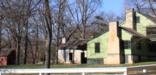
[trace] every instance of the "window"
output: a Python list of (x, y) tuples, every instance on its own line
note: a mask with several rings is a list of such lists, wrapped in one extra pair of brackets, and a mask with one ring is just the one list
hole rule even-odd
[(100, 53), (100, 43), (95, 43), (95, 53)]
[(124, 48), (126, 48), (127, 49), (131, 47), (131, 42), (129, 41), (124, 41)]
[(149, 38), (154, 38), (152, 39), (156, 38), (156, 27), (148, 27), (146, 28), (147, 32), (148, 33), (146, 33)]
[(136, 16), (136, 23), (140, 23), (140, 17), (138, 16)]

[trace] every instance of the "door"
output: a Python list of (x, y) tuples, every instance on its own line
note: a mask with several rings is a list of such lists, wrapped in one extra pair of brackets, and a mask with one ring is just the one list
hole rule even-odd
[(83, 64), (87, 63), (87, 58), (86, 60), (85, 53), (83, 51), (81, 54), (81, 63)]

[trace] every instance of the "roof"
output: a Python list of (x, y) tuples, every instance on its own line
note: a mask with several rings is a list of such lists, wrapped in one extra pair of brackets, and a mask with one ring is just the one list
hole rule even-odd
[(78, 48), (78, 46), (81, 46), (86, 44), (87, 42), (87, 40), (78, 40), (74, 42), (73, 43), (73, 44), (67, 48), (75, 48), (73, 49)]
[(134, 30), (130, 28), (124, 27), (119, 27), (122, 29), (135, 36), (146, 38), (147, 38), (147, 37), (141, 34)]
[(86, 48), (87, 40), (79, 39), (81, 40), (75, 40), (71, 43), (62, 44), (60, 47), (62, 48), (66, 47), (64, 48), (71, 49), (77, 49), (86, 50)]

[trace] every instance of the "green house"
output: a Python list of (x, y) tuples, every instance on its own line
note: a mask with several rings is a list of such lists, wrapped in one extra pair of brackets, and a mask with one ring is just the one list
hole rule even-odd
[(109, 31), (104, 33), (101, 35), (95, 38), (92, 38), (87, 44), (87, 63), (90, 64), (119, 64), (124, 63), (131, 64), (136, 62), (152, 60), (155, 60), (156, 54), (155, 56), (156, 51), (153, 49), (156, 49), (154, 45), (155, 45), (156, 37), (156, 22), (154, 18), (155, 17), (153, 17), (136, 12), (132, 9), (128, 9), (127, 11), (126, 9), (126, 17), (125, 21), (119, 24), (118, 22), (110, 22), (109, 25)]

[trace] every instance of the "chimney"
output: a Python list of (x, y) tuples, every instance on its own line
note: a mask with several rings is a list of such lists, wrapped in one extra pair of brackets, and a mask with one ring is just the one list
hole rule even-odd
[(119, 31), (118, 27), (119, 29), (118, 24), (120, 23), (116, 22), (110, 22), (109, 25), (109, 47), (108, 47), (110, 51), (108, 52), (115, 53), (119, 53), (120, 49), (120, 45), (119, 42), (120, 44), (119, 39), (119, 35), (118, 37), (119, 33)]
[(66, 38), (64, 36), (62, 39), (62, 44), (65, 44), (66, 42)]
[(134, 23), (135, 25), (135, 19), (134, 15), (135, 17), (134, 9), (126, 9), (126, 21), (125, 25), (126, 23), (125, 27), (133, 29), (136, 29)]
[(119, 23), (117, 22), (110, 22), (109, 25), (109, 30), (108, 45), (108, 52), (107, 50), (108, 54), (106, 60), (105, 58), (105, 63), (108, 64), (120, 64), (120, 48), (119, 33), (119, 26), (118, 28)]

